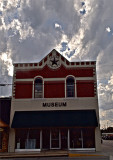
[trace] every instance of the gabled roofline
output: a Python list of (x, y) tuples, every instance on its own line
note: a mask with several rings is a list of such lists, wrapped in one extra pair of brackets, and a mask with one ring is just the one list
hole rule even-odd
[(66, 59), (66, 61), (70, 62), (68, 63), (79, 62), (97, 62), (93, 60), (87, 61), (89, 60), (83, 61), (84, 60), (80, 61), (70, 61), (60, 53), (55, 49), (52, 50), (52, 51), (45, 56), (38, 62), (34, 62), (30, 63), (32, 62), (28, 62), (22, 63), (24, 62), (20, 63), (13, 63), (13, 65), (18, 64), (29, 64), (40, 63), (42, 61), (54, 51), (58, 53), (62, 58)]

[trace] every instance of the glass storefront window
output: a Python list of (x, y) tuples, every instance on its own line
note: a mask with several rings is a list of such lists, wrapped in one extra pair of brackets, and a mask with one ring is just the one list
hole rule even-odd
[(93, 128), (84, 128), (83, 131), (83, 140), (84, 138), (83, 144), (84, 148), (95, 148), (95, 129)]
[(42, 129), (42, 149), (47, 149), (45, 150), (50, 149), (50, 130), (46, 128), (47, 129)]
[(36, 147), (36, 139), (26, 139), (25, 144), (25, 149), (35, 149)]
[(15, 148), (18, 149), (36, 149), (40, 148), (40, 130), (36, 129), (16, 129), (16, 141), (15, 146), (16, 144)]
[(83, 139), (81, 129), (77, 128), (74, 128), (70, 129), (70, 148), (82, 148), (82, 143)]
[(95, 129), (93, 128), (71, 128), (70, 131), (70, 148), (95, 148)]
[[(16, 139), (15, 148), (18, 149), (40, 149), (41, 146), (42, 146), (42, 149), (68, 149), (68, 145), (70, 149), (74, 149), (91, 148), (95, 148), (95, 128), (69, 128), (69, 133), (68, 131), (68, 128), (54, 128), (48, 129), (50, 128), (44, 128), (46, 129), (42, 129), (42, 138), (40, 139), (40, 131), (39, 129), (16, 129)], [(42, 145), (40, 146), (40, 140), (43, 141), (41, 143)], [(69, 134), (69, 138), (68, 136), (68, 132)]]
[(51, 130), (51, 148), (59, 148), (59, 129), (55, 128)]
[(67, 149), (68, 147), (68, 129), (64, 128), (62, 128), (61, 130), (60, 128), (61, 138), (61, 149)]

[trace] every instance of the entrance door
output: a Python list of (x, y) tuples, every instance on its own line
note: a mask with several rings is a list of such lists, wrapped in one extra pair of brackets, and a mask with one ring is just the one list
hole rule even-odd
[(67, 149), (68, 147), (68, 129), (62, 128), (61, 130), (60, 128), (61, 138), (61, 149)]
[(42, 132), (42, 149), (46, 149), (46, 150), (50, 149), (50, 130), (48, 129), (43, 129)]
[(51, 149), (59, 149), (60, 148), (59, 143), (59, 137), (60, 139), (59, 133), (59, 129), (55, 128), (53, 129), (51, 129)]
[(70, 148), (83, 148), (83, 137), (82, 130), (78, 128), (72, 128), (74, 129), (70, 129)]

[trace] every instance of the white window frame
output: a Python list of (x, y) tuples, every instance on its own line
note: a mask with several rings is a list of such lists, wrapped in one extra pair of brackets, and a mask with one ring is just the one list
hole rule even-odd
[(42, 79), (42, 97), (40, 97), (40, 98), (44, 98), (44, 80), (42, 76), (37, 76), (34, 78), (33, 85), (33, 90), (32, 95), (34, 96), (31, 96), (35, 99), (38, 99), (36, 98), (40, 99), (38, 97), (35, 97), (35, 80), (38, 78)]
[[(76, 98), (77, 93), (76, 86), (76, 80), (74, 76), (72, 75), (68, 75), (65, 79), (65, 98)], [(67, 97), (67, 79), (70, 77), (74, 78), (74, 97)]]

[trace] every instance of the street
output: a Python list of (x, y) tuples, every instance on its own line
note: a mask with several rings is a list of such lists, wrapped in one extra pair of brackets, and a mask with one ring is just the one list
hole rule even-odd
[(6, 160), (109, 160), (109, 158), (107, 157), (102, 157), (104, 156), (100, 157), (45, 157), (31, 158), (14, 158), (8, 159), (10, 158), (7, 159), (3, 159)]

